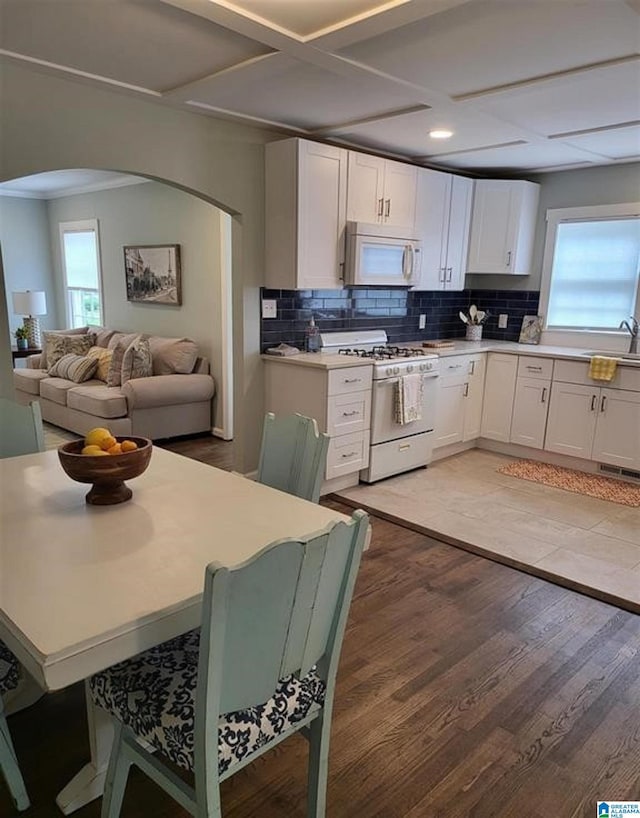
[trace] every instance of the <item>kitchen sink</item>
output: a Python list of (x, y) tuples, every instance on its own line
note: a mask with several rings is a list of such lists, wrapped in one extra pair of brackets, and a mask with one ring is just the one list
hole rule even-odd
[(595, 350), (582, 353), (585, 356), (591, 357), (594, 356), (604, 356), (626, 361), (640, 364), (640, 353), (622, 353), (600, 350)]

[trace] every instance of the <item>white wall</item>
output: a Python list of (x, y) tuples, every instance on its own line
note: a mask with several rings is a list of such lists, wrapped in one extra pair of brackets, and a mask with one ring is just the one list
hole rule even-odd
[(256, 466), (259, 447), (264, 403), (262, 362), (259, 356), (259, 288), (264, 278), (264, 143), (279, 137), (275, 133), (170, 108), (135, 96), (94, 87), (80, 79), (72, 81), (9, 62), (3, 66), (3, 114), (0, 124), (0, 181), (40, 172), (68, 168), (95, 168), (145, 175), (200, 194), (233, 215), (234, 414), (237, 470), (250, 471)]
[[(41, 290), (46, 293), (47, 315), (40, 317), (41, 329), (60, 327), (53, 277), (53, 272), (48, 233), (47, 206), (45, 201), (33, 199), (1, 196), (0, 201), (0, 242), (2, 249), (5, 277), (6, 301), (10, 332), (22, 325), (22, 317), (14, 314), (11, 295), (14, 291)], [(11, 341), (15, 343), (15, 339), (11, 335)]]
[(466, 287), (486, 289), (539, 290), (540, 286), (546, 228), (546, 210), (555, 208), (598, 205), (636, 201), (640, 200), (640, 163), (619, 164), (525, 177), (541, 184), (539, 205), (532, 262), (532, 274), (528, 276), (482, 275), (467, 275)]
[[(136, 185), (54, 199), (48, 202), (49, 231), (57, 296), (63, 325), (69, 325), (64, 318), (64, 282), (59, 236), (59, 222), (93, 219), (98, 221), (103, 290), (104, 323), (107, 327), (170, 336), (188, 336), (197, 342), (202, 355), (208, 358), (219, 390), (222, 370), (220, 235), (220, 209), (192, 195), (158, 182), (146, 182)], [(179, 244), (181, 254), (182, 306), (127, 302), (124, 269), (123, 246), (136, 245)], [(220, 402), (215, 400), (215, 427), (221, 427)]]

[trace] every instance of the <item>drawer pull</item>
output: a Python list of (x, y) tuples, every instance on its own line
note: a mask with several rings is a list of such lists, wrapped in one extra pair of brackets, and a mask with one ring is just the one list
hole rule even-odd
[(412, 445), (408, 444), (404, 444), (399, 446), (399, 451), (405, 451), (410, 449)]
[(468, 382), (464, 384), (463, 398), (464, 397), (468, 397), (469, 391), (469, 386)]
[(469, 365), (469, 369), (468, 374), (473, 375), (475, 374), (475, 365), (476, 361), (471, 361)]
[(342, 381), (346, 384), (357, 383), (361, 382), (362, 378), (358, 378), (346, 379), (346, 378)]
[(353, 411), (347, 412), (343, 412), (342, 415), (344, 417), (350, 417), (355, 416), (359, 414), (359, 411), (355, 410)]
[(351, 458), (359, 454), (358, 453), (357, 451), (351, 451), (353, 452), (345, 453), (341, 454), (341, 458), (346, 459)]
[(461, 368), (461, 365), (459, 364), (455, 365), (448, 365), (447, 368), (450, 369), (457, 369)]
[(526, 367), (528, 370), (537, 371), (542, 371), (542, 367), (540, 366), (536, 366), (526, 365)]
[(544, 387), (542, 390), (541, 399), (541, 403), (545, 404), (546, 398), (547, 387)]

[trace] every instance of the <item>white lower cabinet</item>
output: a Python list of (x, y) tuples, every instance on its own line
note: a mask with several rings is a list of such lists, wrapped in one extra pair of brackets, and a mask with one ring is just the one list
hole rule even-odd
[[(369, 461), (372, 366), (349, 366), (330, 370), (319, 366), (288, 363), (275, 359), (266, 361), (266, 410), (279, 414), (299, 413), (316, 419), (320, 431), (328, 433), (330, 438), (325, 475), (325, 481), (352, 476), (352, 485), (357, 484), (360, 470), (367, 468)], [(324, 492), (333, 490), (331, 486), (323, 486)]]
[(481, 426), (481, 437), (504, 442), (510, 442), (515, 387), (518, 368), (518, 356), (504, 353), (488, 353)]
[(519, 378), (516, 383), (511, 425), (510, 442), (535, 448), (542, 449), (544, 444), (548, 405), (550, 393), (551, 382), (535, 378)]
[(486, 353), (445, 357), (441, 358), (438, 395), (434, 436), (434, 448), (475, 439), (480, 436), (480, 431), (485, 375)]
[(640, 469), (640, 392), (560, 382), (553, 382), (545, 446), (546, 450), (575, 457), (593, 460), (630, 469)]

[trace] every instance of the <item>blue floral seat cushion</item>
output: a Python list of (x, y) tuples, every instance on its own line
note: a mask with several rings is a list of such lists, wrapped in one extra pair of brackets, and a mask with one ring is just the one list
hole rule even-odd
[[(152, 745), (180, 767), (193, 771), (194, 722), (200, 633), (197, 629), (153, 648), (131, 659), (113, 666), (91, 678), (90, 689), (94, 703), (111, 713), (138, 736)], [(219, 772), (223, 773), (257, 749), (267, 744), (294, 724), (321, 707), (324, 701), (325, 685), (313, 669), (302, 679), (290, 675), (280, 680), (273, 696), (264, 704), (245, 710), (228, 713), (220, 717), (218, 727)]]
[(18, 661), (12, 652), (8, 649), (4, 643), (0, 639), (0, 694), (5, 693), (17, 687), (20, 679), (20, 666)]

